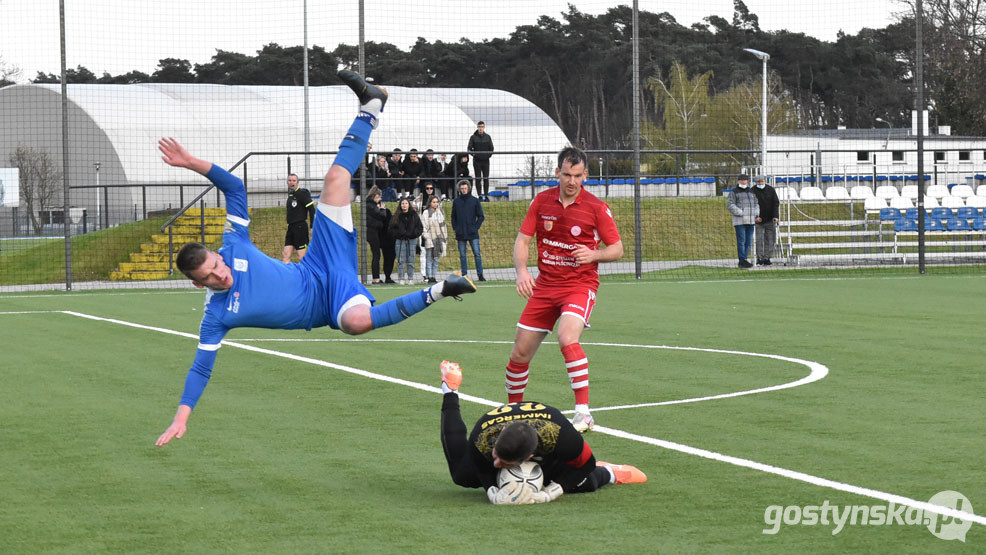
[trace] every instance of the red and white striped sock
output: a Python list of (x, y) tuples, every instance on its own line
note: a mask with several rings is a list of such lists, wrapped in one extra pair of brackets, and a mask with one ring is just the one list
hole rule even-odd
[(589, 401), (589, 367), (588, 360), (584, 352), (579, 343), (574, 343), (561, 348), (571, 386), (575, 396), (575, 401), (577, 405), (588, 405)]
[(519, 402), (523, 401), (524, 393), (528, 381), (529, 367), (529, 363), (525, 363), (517, 362), (511, 359), (506, 367), (506, 388), (509, 403)]

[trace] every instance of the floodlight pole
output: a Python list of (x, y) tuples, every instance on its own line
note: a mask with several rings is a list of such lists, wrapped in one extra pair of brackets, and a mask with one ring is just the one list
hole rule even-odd
[(95, 227), (94, 225), (94, 229), (99, 229), (99, 225), (101, 224), (101, 212), (100, 189), (100, 183), (99, 172), (101, 163), (97, 161), (94, 163), (95, 173), (96, 197), (96, 206), (97, 210), (96, 212), (97, 222)]
[(303, 78), (304, 100), (304, 149), (305, 153), (304, 162), (304, 178), (310, 177), (310, 127), (309, 94), (309, 73), (308, 50), (308, 29), (307, 6), (307, 0), (303, 4), (303, 9), (304, 13), (303, 20)]
[(744, 48), (745, 51), (754, 55), (762, 61), (762, 123), (761, 146), (761, 165), (760, 174), (766, 178), (767, 174), (766, 154), (767, 152), (766, 142), (767, 134), (767, 112), (768, 108), (767, 99), (767, 63), (771, 56), (764, 52), (749, 48)]
[(888, 146), (892, 127), (891, 123), (879, 117), (875, 117), (875, 121), (888, 125), (888, 131), (886, 140), (884, 146), (884, 150), (886, 150)]

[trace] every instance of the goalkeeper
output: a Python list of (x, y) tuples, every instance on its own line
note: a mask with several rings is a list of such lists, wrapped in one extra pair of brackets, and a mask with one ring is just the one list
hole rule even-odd
[[(458, 390), (463, 375), (457, 363), (442, 361), (442, 389), (444, 393), (441, 417), (441, 435), (443, 448), (453, 482), (461, 487), (485, 489), (491, 502), (495, 504), (524, 504), (550, 502), (566, 493), (585, 493), (594, 491), (608, 484), (641, 483), (646, 481), (646, 475), (634, 466), (597, 462), (591, 449), (581, 435), (558, 409), (538, 402), (528, 401), (503, 405), (486, 413), (477, 421), (468, 437), (460, 412)], [(541, 467), (546, 485), (540, 492), (523, 493), (506, 487), (496, 488), (498, 472), (502, 469), (518, 465), (527, 460), (537, 462)]]

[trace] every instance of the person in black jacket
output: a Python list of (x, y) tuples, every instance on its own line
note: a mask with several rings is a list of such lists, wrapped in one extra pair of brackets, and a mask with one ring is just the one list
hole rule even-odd
[(306, 253), (309, 240), (309, 229), (314, 224), (315, 214), (315, 204), (308, 189), (299, 187), (299, 177), (292, 172), (287, 179), (289, 193), (286, 203), (286, 218), (288, 226), (281, 259), (284, 264), (290, 263), (292, 254), (297, 250), (299, 263)]
[(414, 262), (417, 239), (423, 233), (423, 226), (418, 214), (407, 197), (398, 201), (398, 206), (391, 220), (389, 228), (391, 234), (395, 241), (397, 261), (398, 284), (412, 284), (414, 276)]
[(389, 235), (388, 228), (391, 217), (390, 211), (382, 200), (381, 190), (374, 185), (367, 194), (366, 211), (366, 239), (370, 246), (372, 280), (372, 284), (382, 284), (380, 277), (380, 256), (382, 251), (384, 260), (384, 274), (388, 283), (393, 283), (391, 276), (394, 264), (394, 255), (393, 242)]
[(421, 176), (422, 183), (431, 182), (436, 188), (436, 195), (440, 194), (438, 189), (442, 187), (442, 179), (444, 176), (444, 164), (438, 159), (436, 159), (432, 149), (428, 149), (422, 161), (423, 169)]
[(489, 161), (494, 149), (491, 137), (485, 133), (485, 125), (484, 121), (479, 121), (477, 125), (477, 129), (471, 136), (469, 140), (467, 149), (473, 156), (473, 162), (476, 178), (477, 193), (481, 201), (488, 201), (489, 183)]
[(405, 197), (410, 198), (414, 197), (420, 189), (420, 181), (425, 167), (419, 157), (417, 150), (412, 148), (409, 153), (405, 158), (402, 164), (404, 182), (406, 188), (402, 191)]
[(458, 195), (459, 184), (463, 179), (471, 184), (472, 180), (469, 171), (469, 153), (459, 153), (454, 155), (451, 161), (447, 163), (444, 170), (444, 174), (446, 178), (446, 185), (443, 189), (443, 193), (450, 199)]
[(394, 188), (397, 192), (399, 199), (404, 189), (404, 183), (403, 178), (404, 174), (402, 156), (400, 148), (395, 148), (388, 162), (388, 168), (391, 180)]
[(776, 239), (776, 230), (779, 219), (779, 199), (774, 188), (766, 183), (765, 176), (756, 176), (755, 180), (756, 184), (753, 191), (759, 203), (760, 213), (755, 221), (756, 247), (757, 265), (772, 265), (771, 259)]
[(478, 281), (486, 281), (483, 275), (482, 259), (480, 249), (479, 230), (485, 219), (484, 211), (478, 199), (472, 195), (469, 180), (463, 180), (458, 182), (459, 194), (454, 201), (451, 214), (452, 224), (456, 237), (460, 258), (461, 274), (466, 277), (468, 270), (468, 265), (466, 253), (467, 244), (471, 249), (475, 260)]

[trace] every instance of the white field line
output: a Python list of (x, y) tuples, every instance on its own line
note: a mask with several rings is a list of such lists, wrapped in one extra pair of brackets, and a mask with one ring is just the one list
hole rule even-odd
[[(770, 465), (668, 441), (635, 434), (602, 426), (595, 426), (592, 433), (602, 433), (663, 448), (759, 471), (811, 484), (910, 507), (962, 520), (966, 520), (986, 526), (986, 517), (972, 513), (917, 500), (902, 496), (840, 482)], [(435, 393), (441, 393), (440, 388), (324, 361), (238, 343), (223, 341), (224, 345), (335, 369), (361, 376)], [(141, 329), (160, 332), (198, 340), (197, 335), (124, 321), (70, 311), (59, 311), (65, 314)], [(461, 399), (492, 407), (500, 406), (502, 403), (463, 394), (459, 394)]]

